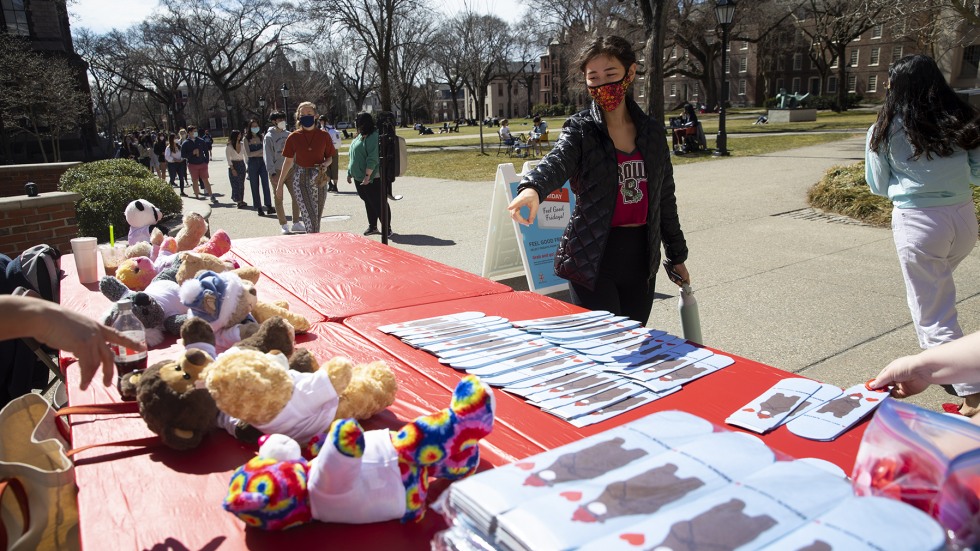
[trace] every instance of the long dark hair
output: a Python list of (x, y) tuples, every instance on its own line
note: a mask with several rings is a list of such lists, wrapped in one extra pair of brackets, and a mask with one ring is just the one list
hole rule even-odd
[(362, 139), (367, 137), (376, 130), (375, 122), (373, 116), (367, 112), (361, 112), (356, 115), (355, 120), (355, 126), (362, 137)]
[[(253, 118), (249, 120), (248, 128), (247, 126), (245, 136), (246, 140), (250, 140), (254, 137), (261, 138), (261, 133), (262, 129), (261, 126), (257, 120)], [(259, 133), (253, 133), (251, 129), (253, 125), (259, 128)]]
[(241, 133), (239, 130), (235, 129), (230, 131), (229, 138), (229, 143), (233, 148), (236, 152), (241, 153), (240, 147)]
[(947, 157), (953, 154), (955, 148), (970, 150), (980, 146), (980, 114), (956, 94), (949, 85), (933, 59), (925, 55), (918, 54), (904, 57), (892, 64), (889, 70), (889, 80), (885, 103), (880, 111), (872, 132), (870, 148), (877, 153), (888, 140), (889, 127), (896, 116), (901, 116), (905, 135), (912, 147), (914, 160), (925, 154), (927, 161), (934, 154), (940, 157)]
[(173, 154), (174, 153), (180, 151), (180, 149), (176, 143), (176, 134), (170, 132), (168, 139), (168, 146)]

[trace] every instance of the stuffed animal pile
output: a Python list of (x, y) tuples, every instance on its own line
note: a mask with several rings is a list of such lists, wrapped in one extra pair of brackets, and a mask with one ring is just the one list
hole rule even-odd
[(314, 520), (349, 523), (368, 523), (399, 519), (403, 522), (420, 520), (424, 516), (429, 476), (455, 480), (473, 474), (479, 463), (479, 441), (492, 431), (495, 402), (490, 387), (472, 375), (462, 379), (455, 389), (449, 409), (413, 420), (398, 431), (378, 430), (365, 432), (354, 419), (336, 420), (322, 439), (322, 447), (310, 462), (302, 458), (299, 443), (283, 435), (273, 435), (264, 441), (257, 456), (234, 471), (223, 507), (251, 526), (267, 530), (282, 530)]

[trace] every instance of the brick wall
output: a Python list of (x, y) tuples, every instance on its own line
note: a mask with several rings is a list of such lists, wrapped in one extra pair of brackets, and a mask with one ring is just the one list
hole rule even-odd
[(76, 162), (8, 165), (0, 165), (0, 197), (26, 196), (24, 187), (27, 182), (33, 182), (38, 185), (40, 193), (56, 192), (58, 182), (62, 174), (69, 168), (82, 163)]
[(49, 244), (66, 255), (71, 252), (70, 240), (78, 235), (75, 204), (81, 197), (78, 193), (54, 192), (31, 198), (23, 195), (19, 197), (0, 197), (0, 253), (12, 257), (37, 244)]

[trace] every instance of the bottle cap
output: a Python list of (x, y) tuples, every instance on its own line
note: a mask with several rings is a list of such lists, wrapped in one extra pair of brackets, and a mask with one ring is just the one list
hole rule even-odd
[(132, 310), (132, 299), (128, 297), (121, 299), (117, 302), (117, 304), (120, 310)]

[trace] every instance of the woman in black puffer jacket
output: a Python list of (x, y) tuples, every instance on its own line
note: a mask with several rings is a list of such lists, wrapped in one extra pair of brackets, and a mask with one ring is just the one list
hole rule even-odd
[[(647, 116), (625, 92), (635, 77), (636, 57), (629, 42), (615, 35), (598, 38), (584, 50), (578, 61), (593, 101), (589, 109), (572, 116), (564, 125), (554, 148), (520, 183), (517, 196), (508, 207), (513, 219), (523, 224), (533, 223), (541, 200), (569, 180), (576, 197), (575, 210), (559, 244), (555, 259), (555, 274), (570, 281), (571, 300), (577, 305), (594, 310), (605, 310), (646, 323), (652, 306), (655, 278), (661, 257), (660, 247), (663, 242), (667, 260), (684, 282), (691, 280), (684, 264), (688, 252), (678, 218), (672, 169), (663, 123)], [(528, 218), (523, 217), (521, 207), (529, 208)]]

